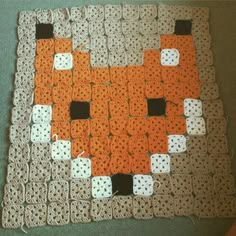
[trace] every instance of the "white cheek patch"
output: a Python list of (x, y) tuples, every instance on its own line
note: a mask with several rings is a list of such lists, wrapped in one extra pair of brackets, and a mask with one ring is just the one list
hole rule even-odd
[(32, 125), (31, 134), (31, 141), (34, 143), (38, 143), (40, 142), (45, 143), (50, 142), (50, 138), (51, 126), (50, 124), (34, 124)]
[(91, 175), (91, 160), (88, 158), (77, 158), (71, 161), (71, 177), (74, 178), (89, 178)]
[(186, 143), (186, 139), (184, 135), (169, 135), (168, 138), (168, 152), (171, 153), (181, 153), (186, 151), (187, 150)]
[(179, 51), (176, 49), (165, 49), (161, 50), (161, 65), (164, 66), (177, 66), (179, 64), (179, 60), (180, 56)]
[(37, 105), (33, 106), (32, 114), (32, 118), (34, 123), (49, 123), (51, 121), (52, 115), (52, 107), (47, 105)]
[(167, 154), (154, 154), (150, 156), (151, 160), (151, 172), (154, 173), (169, 173), (170, 171), (170, 156)]
[(54, 68), (57, 70), (68, 70), (72, 69), (73, 65), (73, 58), (71, 53), (57, 53), (59, 54), (55, 54), (54, 59)]
[(71, 143), (72, 142), (63, 140), (59, 140), (52, 143), (52, 159), (55, 160), (69, 160), (71, 157)]
[(149, 196), (153, 194), (153, 181), (152, 176), (148, 175), (134, 175), (133, 178), (133, 192), (135, 195), (144, 196)]
[(184, 115), (189, 117), (192, 116), (197, 117), (202, 116), (202, 104), (201, 100), (193, 99), (185, 99), (184, 102)]
[(111, 177), (107, 176), (97, 176), (92, 178), (92, 197), (95, 198), (104, 198), (111, 197), (112, 195), (112, 186)]

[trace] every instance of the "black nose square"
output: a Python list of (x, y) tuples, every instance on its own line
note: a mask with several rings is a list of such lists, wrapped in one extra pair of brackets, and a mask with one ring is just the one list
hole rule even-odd
[(157, 98), (159, 99), (149, 99), (147, 100), (148, 104), (148, 115), (151, 116), (160, 116), (165, 115), (166, 109), (166, 103), (165, 99), (161, 98)]
[(178, 35), (191, 35), (192, 27), (192, 22), (189, 20), (176, 20), (175, 23), (175, 34)]
[(36, 39), (46, 39), (53, 38), (53, 25), (51, 24), (36, 24)]
[(133, 193), (133, 177), (131, 175), (121, 174), (117, 174), (112, 176), (112, 192), (117, 194), (114, 195), (129, 195)]
[(70, 112), (71, 118), (72, 120), (81, 119), (87, 119), (91, 116), (89, 115), (90, 113), (90, 104), (87, 102), (82, 102), (72, 101), (70, 107)]

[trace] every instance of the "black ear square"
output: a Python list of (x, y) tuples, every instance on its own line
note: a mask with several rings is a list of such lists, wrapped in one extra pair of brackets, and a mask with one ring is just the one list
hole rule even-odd
[(189, 20), (176, 20), (175, 23), (175, 34), (178, 35), (191, 35), (192, 27), (192, 22)]
[(72, 101), (70, 107), (70, 115), (72, 120), (81, 119), (87, 119), (89, 118), (90, 110), (90, 104), (87, 102), (82, 102)]
[(36, 39), (46, 39), (53, 38), (53, 25), (51, 24), (36, 24)]
[(151, 116), (160, 116), (165, 115), (166, 109), (166, 103), (165, 99), (161, 98), (157, 98), (159, 99), (149, 99), (147, 100), (148, 104), (148, 115)]
[(117, 194), (114, 195), (129, 195), (133, 193), (133, 177), (131, 175), (121, 174), (116, 174), (111, 177), (112, 181), (112, 192)]

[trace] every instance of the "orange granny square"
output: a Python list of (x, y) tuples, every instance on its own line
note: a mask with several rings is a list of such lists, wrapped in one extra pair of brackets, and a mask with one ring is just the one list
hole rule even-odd
[(71, 137), (74, 138), (85, 137), (86, 139), (90, 133), (90, 121), (85, 119), (80, 119), (82, 120), (72, 120), (71, 123)]

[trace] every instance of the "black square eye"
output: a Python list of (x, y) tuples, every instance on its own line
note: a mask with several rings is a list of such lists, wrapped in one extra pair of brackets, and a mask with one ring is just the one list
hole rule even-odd
[(157, 98), (159, 99), (149, 99), (147, 100), (148, 104), (148, 115), (151, 116), (160, 116), (165, 115), (166, 109), (166, 103), (165, 99), (161, 98)]
[(53, 25), (51, 24), (36, 24), (36, 39), (46, 39), (53, 38)]
[(175, 34), (178, 35), (191, 35), (192, 27), (192, 22), (189, 20), (176, 20), (175, 23)]
[(111, 177), (112, 181), (112, 192), (117, 194), (114, 195), (129, 195), (133, 193), (133, 177), (131, 175), (121, 174), (116, 174)]
[(90, 113), (90, 104), (87, 102), (82, 102), (72, 101), (70, 107), (70, 115), (72, 120), (81, 119), (87, 119), (91, 116), (89, 115)]

